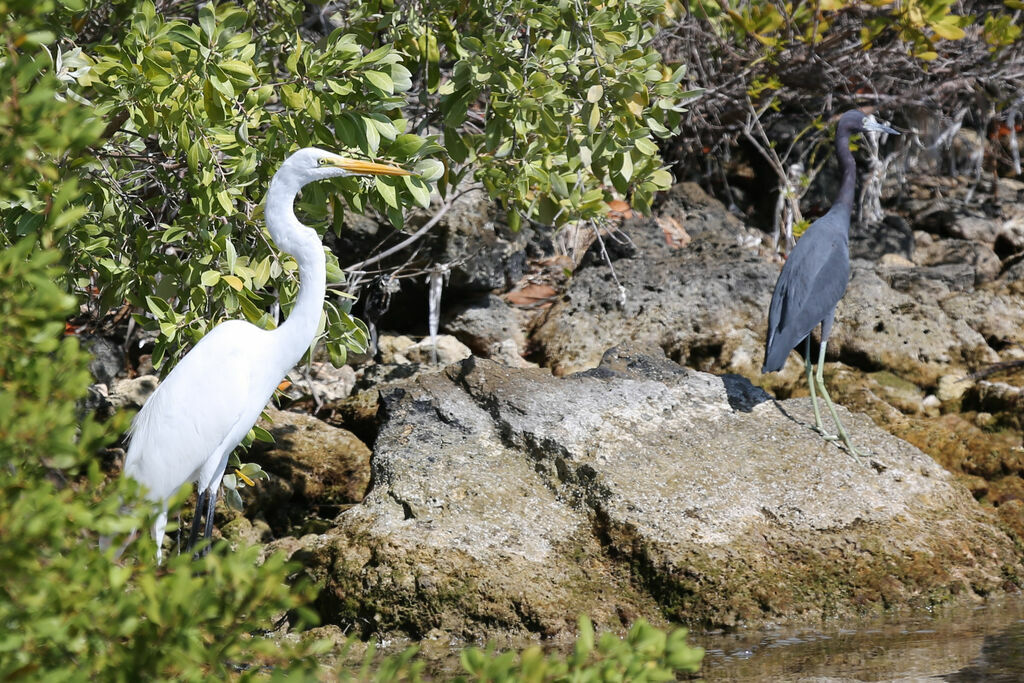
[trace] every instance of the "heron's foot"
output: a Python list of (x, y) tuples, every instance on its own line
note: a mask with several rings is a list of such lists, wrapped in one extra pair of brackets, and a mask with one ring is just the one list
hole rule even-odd
[(843, 445), (849, 454), (855, 458), (868, 460), (872, 467), (881, 472), (888, 468), (875, 460), (876, 454), (863, 448), (855, 448), (849, 438), (846, 437), (841, 439)]
[(840, 440), (840, 436), (836, 434), (831, 434), (826, 431), (822, 426), (816, 426), (811, 428), (820, 435), (823, 440), (830, 442)]

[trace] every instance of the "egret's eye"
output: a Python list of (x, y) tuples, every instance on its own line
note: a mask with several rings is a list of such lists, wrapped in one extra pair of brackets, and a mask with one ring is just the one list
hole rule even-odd
[(327, 164), (327, 159), (323, 158), (319, 158), (321, 159), (318, 159), (318, 165), (323, 166)]

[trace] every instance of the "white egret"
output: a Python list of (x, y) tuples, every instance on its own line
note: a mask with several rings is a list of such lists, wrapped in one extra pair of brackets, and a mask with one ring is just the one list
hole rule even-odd
[(292, 153), (271, 179), (265, 206), (266, 224), (277, 247), (293, 256), (299, 267), (299, 292), (289, 316), (278, 328), (268, 331), (237, 319), (218, 325), (187, 353), (144, 405), (132, 423), (124, 473), (145, 486), (147, 498), (158, 504), (160, 511), (152, 529), (159, 563), (168, 512), (168, 499), (187, 482), (197, 483), (198, 502), (188, 545), (195, 543), (201, 518), (205, 514), (205, 539), (211, 536), (217, 494), (229, 456), (261, 414), (282, 378), (300, 359), (315, 337), (322, 312), (326, 286), (326, 263), (324, 249), (316, 232), (303, 224), (294, 216), (293, 202), (300, 189), (308, 183), (332, 177), (355, 175), (411, 175), (405, 169), (371, 162), (349, 159), (312, 147)]

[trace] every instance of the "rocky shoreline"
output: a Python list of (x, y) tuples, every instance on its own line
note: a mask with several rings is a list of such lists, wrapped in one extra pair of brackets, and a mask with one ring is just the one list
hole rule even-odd
[[(272, 477), (246, 494), (247, 516), (217, 519), (225, 537), (288, 552), (323, 589), (315, 606), (325, 624), (362, 635), (509, 641), (524, 637), (558, 638), (573, 631), (577, 614), (586, 613), (600, 626), (619, 629), (637, 618), (715, 627), (752, 626), (979, 600), (1024, 584), (1024, 444), (1021, 430), (1024, 342), (1024, 217), (1014, 213), (1024, 185), (1003, 179), (994, 217), (962, 216), (949, 206), (955, 187), (929, 202), (927, 181), (894, 209), (903, 217), (852, 235), (853, 275), (830, 342), (826, 379), (856, 442), (872, 454), (859, 460), (813, 433), (802, 364), (794, 353), (780, 374), (759, 375), (766, 311), (779, 264), (753, 231), (695, 185), (683, 182), (663, 197), (650, 218), (626, 218), (618, 228), (626, 237), (532, 253), (523, 238), (494, 230), (495, 210), (481, 200), (453, 211), (433, 250), (457, 261), (445, 298), (437, 367), (425, 343), (383, 333), (379, 361), (340, 371), (321, 363), (295, 377), (286, 402), (301, 412), (273, 411), (268, 427), (278, 443), (250, 454)], [(98, 393), (113, 406), (138, 402), (152, 379), (110, 380)], [(422, 324), (399, 328), (394, 314), (380, 325), (393, 333), (422, 333)], [(477, 233), (490, 235), (480, 248), (468, 249)], [(1002, 363), (1003, 374), (971, 375)]]

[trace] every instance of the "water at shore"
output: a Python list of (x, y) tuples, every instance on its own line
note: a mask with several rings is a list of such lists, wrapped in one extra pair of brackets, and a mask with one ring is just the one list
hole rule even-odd
[(827, 624), (819, 628), (786, 628), (744, 631), (732, 633), (692, 633), (688, 641), (707, 650), (701, 675), (705, 681), (946, 681), (958, 683), (1024, 681), (1024, 597), (1012, 596), (975, 608), (950, 608), (927, 613)]

